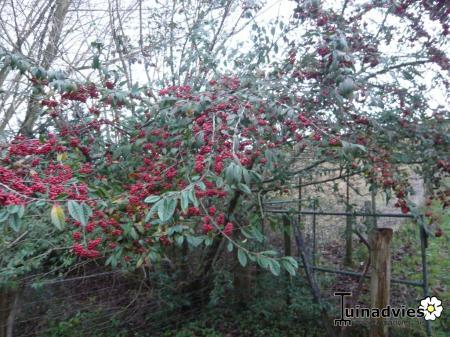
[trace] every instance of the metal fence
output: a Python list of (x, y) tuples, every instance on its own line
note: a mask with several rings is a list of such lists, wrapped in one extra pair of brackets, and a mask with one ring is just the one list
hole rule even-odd
[[(326, 211), (318, 209), (316, 201), (311, 202), (309, 209), (304, 209), (304, 200), (298, 199), (292, 199), (288, 200), (266, 200), (263, 204), (264, 212), (268, 214), (281, 215), (288, 215), (293, 218), (297, 217), (292, 225), (301, 227), (305, 234), (309, 236), (310, 265), (299, 264), (301, 268), (309, 268), (313, 271), (343, 275), (358, 278), (370, 278), (370, 275), (352, 270), (337, 268), (333, 269), (319, 264), (317, 262), (320, 252), (318, 248), (318, 218), (322, 217), (331, 216), (345, 219), (347, 224), (354, 224), (356, 218), (373, 219), (372, 224), (376, 225), (379, 218), (394, 219), (408, 219), (414, 222), (417, 220), (412, 214), (372, 212), (375, 208), (370, 206), (362, 210), (346, 211)], [(427, 248), (427, 233), (421, 225), (420, 227), (420, 249), (421, 271), (421, 280), (419, 281), (400, 278), (391, 278), (390, 282), (396, 284), (401, 284), (414, 287), (420, 287), (425, 298), (429, 296), (429, 287), (426, 250)], [(431, 325), (429, 321), (425, 322), (428, 336), (432, 335)], [(310, 217), (310, 222), (306, 221), (306, 217)], [(359, 234), (360, 240), (364, 240)], [(346, 230), (350, 229), (347, 226)]]

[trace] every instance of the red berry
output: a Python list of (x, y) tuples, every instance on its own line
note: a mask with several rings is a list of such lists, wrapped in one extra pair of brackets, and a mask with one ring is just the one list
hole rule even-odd
[(224, 229), (224, 231), (223, 231), (225, 235), (230, 236), (232, 234), (234, 227), (232, 223), (230, 222), (228, 222)]
[(114, 84), (112, 82), (108, 81), (105, 82), (105, 87), (109, 89), (113, 89), (114, 88)]
[(204, 233), (207, 234), (213, 230), (213, 226), (212, 225), (208, 223), (204, 223), (203, 225), (203, 229), (202, 227)]
[(72, 235), (72, 236), (75, 241), (79, 241), (81, 239), (82, 235), (80, 232), (74, 232)]

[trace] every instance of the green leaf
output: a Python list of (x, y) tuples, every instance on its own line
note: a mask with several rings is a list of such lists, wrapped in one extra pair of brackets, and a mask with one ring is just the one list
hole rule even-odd
[(252, 176), (253, 180), (257, 182), (261, 182), (262, 180), (262, 176), (258, 173), (254, 171), (249, 171), (250, 175)]
[(185, 190), (184, 189), (181, 193), (181, 199), (180, 197), (181, 203), (181, 208), (184, 213), (188, 208), (189, 204), (189, 191)]
[(157, 253), (153, 251), (152, 251), (148, 254), (147, 258), (148, 256), (148, 260), (149, 258), (151, 262), (155, 262), (158, 261), (159, 257)]
[(129, 233), (134, 240), (138, 240), (139, 238), (139, 236), (137, 232), (134, 227), (130, 227)]
[(177, 203), (177, 199), (165, 199), (164, 202), (159, 205), (158, 210), (158, 215), (159, 219), (163, 222), (165, 222), (169, 221), (172, 217), (175, 211)]
[(293, 257), (289, 256), (286, 256), (288, 257), (283, 257), (282, 259), (283, 261), (287, 261), (292, 265), (294, 269), (298, 269), (298, 264), (297, 259), (296, 261)]
[(246, 185), (242, 183), (239, 183), (238, 186), (239, 190), (240, 190), (245, 193), (247, 194), (251, 194), (252, 193), (249, 187)]
[(201, 237), (187, 236), (186, 238), (188, 243), (194, 247), (197, 247), (203, 242), (203, 238)]
[(240, 183), (241, 179), (242, 179), (242, 175), (243, 171), (241, 166), (238, 165), (234, 165), (233, 170), (233, 176), (234, 180), (236, 183)]
[(18, 208), (17, 214), (19, 218), (22, 218), (25, 212), (25, 206), (23, 205), (19, 205), (19, 210)]
[(286, 260), (282, 260), (281, 262), (284, 268), (291, 276), (295, 276), (296, 271), (295, 270), (293, 266), (290, 262)]
[(280, 266), (279, 262), (273, 259), (270, 259), (269, 268), (273, 275), (278, 276), (280, 275)]
[(20, 205), (10, 205), (6, 207), (8, 208), (7, 209), (8, 213), (13, 214), (17, 213), (19, 211), (20, 207)]
[(277, 256), (278, 254), (279, 253), (273, 250), (267, 250), (269, 251), (264, 251), (260, 253), (266, 256)]
[(247, 255), (243, 250), (239, 248), (238, 251), (238, 258), (239, 262), (241, 265), (241, 266), (245, 267), (247, 264)]
[(144, 261), (144, 257), (142, 255), (138, 260), (136, 264), (136, 268), (138, 269), (139, 268), (143, 265)]
[(222, 177), (217, 177), (216, 181), (216, 185), (218, 188), (222, 188), (224, 184), (224, 179), (223, 181)]
[(232, 252), (234, 247), (233, 243), (230, 241), (229, 240), (227, 247), (228, 252)]
[(152, 206), (147, 214), (145, 218), (145, 221), (150, 221), (152, 218), (155, 212), (157, 212), (157, 211), (160, 206), (160, 205), (164, 203), (164, 199), (161, 199)]
[(20, 230), (21, 221), (17, 214), (12, 214), (9, 218), (9, 224), (11, 228), (12, 228), (14, 232), (18, 233)]
[(345, 141), (341, 141), (342, 143), (343, 149), (345, 152), (349, 152), (354, 153), (352, 152), (357, 152), (358, 150), (363, 152), (367, 152), (367, 149), (363, 146), (359, 144), (350, 143)]
[(156, 195), (153, 195), (146, 197), (144, 200), (145, 203), (154, 203), (160, 200), (161, 198), (161, 197)]
[(206, 246), (211, 246), (213, 242), (213, 238), (209, 237), (205, 237), (204, 242)]
[(88, 219), (92, 216), (93, 212), (92, 210), (87, 204), (83, 203), (82, 206), (83, 210), (87, 216)]
[(51, 210), (51, 220), (54, 226), (59, 230), (63, 230), (65, 225), (65, 215), (63, 209), (60, 205), (54, 204)]
[(204, 191), (206, 190), (206, 186), (203, 181), (199, 181), (198, 183), (197, 181), (197, 185), (200, 189)]
[(258, 228), (254, 227), (253, 226), (252, 231), (254, 237), (257, 241), (262, 243), (263, 242), (265, 238), (263, 234), (260, 232)]
[(76, 201), (72, 200), (68, 200), (68, 207), (69, 213), (75, 220), (80, 222), (83, 226), (86, 226), (88, 222), (89, 216), (92, 215), (92, 211), (88, 205), (84, 204), (80, 204)]
[(181, 225), (177, 225), (175, 226), (171, 226), (168, 230), (167, 235), (170, 236), (171, 236), (176, 233), (182, 233), (183, 231), (183, 226)]
[(5, 210), (1, 210), (0, 213), (0, 223), (6, 221), (8, 219), (9, 215), (10, 214), (6, 211), (8, 210), (3, 209)]
[(198, 207), (199, 205), (199, 203), (195, 194), (195, 193), (194, 189), (190, 189), (188, 195), (189, 193), (189, 198), (192, 202), (195, 207)]
[(116, 267), (118, 262), (116, 257), (113, 255), (112, 255), (106, 260), (105, 264), (108, 265), (112, 265), (110, 266), (114, 268)]
[(182, 245), (184, 241), (184, 237), (183, 235), (179, 235), (176, 239), (176, 241), (175, 239), (177, 245), (179, 246), (183, 246)]
[(243, 174), (244, 180), (247, 185), (250, 185), (251, 183), (251, 177), (249, 172), (245, 167), (243, 170)]
[(225, 169), (225, 179), (228, 185), (231, 185), (233, 183), (234, 179), (234, 168), (233, 168), (235, 165), (232, 161), (229, 166)]
[(270, 260), (270, 259), (261, 255), (258, 255), (256, 261), (257, 259), (257, 262), (262, 268), (267, 269), (269, 268)]

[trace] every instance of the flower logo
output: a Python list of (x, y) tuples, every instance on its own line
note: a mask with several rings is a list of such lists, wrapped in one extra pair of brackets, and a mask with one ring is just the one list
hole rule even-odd
[(435, 317), (440, 317), (443, 308), (441, 304), (442, 302), (440, 300), (435, 297), (427, 297), (420, 301), (419, 311), (420, 310), (425, 314), (424, 319), (427, 320), (434, 320), (437, 318)]

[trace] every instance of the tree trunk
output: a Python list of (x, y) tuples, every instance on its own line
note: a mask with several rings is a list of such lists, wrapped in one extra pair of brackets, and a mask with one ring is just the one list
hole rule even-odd
[(0, 337), (13, 337), (13, 329), (15, 317), (17, 313), (19, 301), (19, 291), (4, 288), (0, 288)]
[[(43, 54), (43, 58), (41, 64), (42, 67), (47, 70), (53, 62), (57, 56), (58, 46), (62, 31), (65, 18), (72, 0), (56, 0), (56, 9), (52, 21), (52, 28), (49, 34), (49, 40)], [(33, 128), (41, 113), (40, 100), (39, 95), (32, 94), (29, 99), (26, 115), (24, 121), (21, 126), (19, 133), (28, 136), (33, 136)]]
[(15, 320), (18, 309), (19, 303), (20, 291), (15, 291), (13, 294), (12, 298), (14, 299), (13, 301), (11, 310), (9, 311), (9, 315), (7, 320), (7, 324), (6, 337), (13, 337), (13, 333), (14, 325)]
[(0, 289), (0, 337), (6, 337), (6, 333), (8, 322), (9, 301), (8, 300), (7, 293), (4, 289)]

